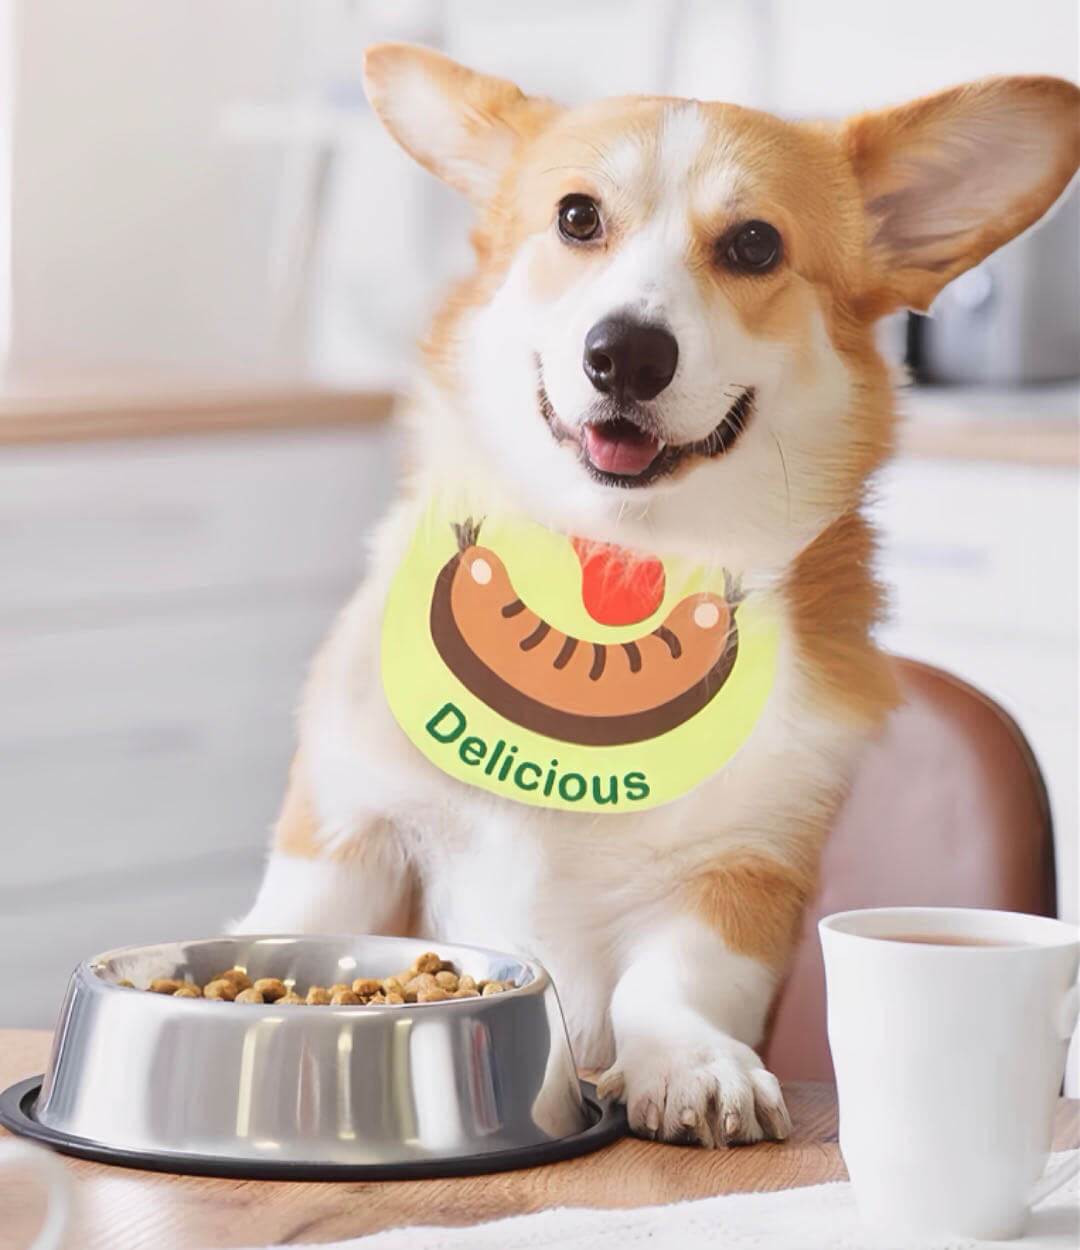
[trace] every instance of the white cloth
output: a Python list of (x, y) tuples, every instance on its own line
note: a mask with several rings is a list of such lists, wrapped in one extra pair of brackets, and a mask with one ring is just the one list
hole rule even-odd
[[(977, 1242), (966, 1239), (932, 1243), (915, 1243), (873, 1237), (859, 1225), (850, 1184), (840, 1182), (778, 1192), (725, 1195), (670, 1205), (625, 1209), (559, 1208), (463, 1228), (404, 1227), (326, 1246), (322, 1250), (630, 1250), (642, 1246), (652, 1250), (946, 1250), (1004, 1250), (1008, 1244), (1020, 1250), (1077, 1250), (1080, 1221), (1080, 1184), (1075, 1177), (1035, 1209), (1026, 1236), (1016, 1243)], [(1066, 1153), (1053, 1156), (1051, 1167), (1065, 1159)]]

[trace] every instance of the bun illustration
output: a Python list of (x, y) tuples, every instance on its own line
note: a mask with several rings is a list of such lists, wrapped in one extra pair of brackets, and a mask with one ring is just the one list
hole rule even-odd
[(460, 681), (484, 703), (514, 723), (557, 740), (595, 746), (622, 745), (663, 735), (697, 713), (718, 693), (733, 668), (739, 644), (733, 608), (722, 595), (704, 592), (688, 595), (675, 606), (661, 625), (628, 642), (604, 643), (581, 640), (562, 633), (532, 611), (515, 592), (505, 566), (494, 551), (477, 545), (479, 527), (470, 521), (455, 527), (460, 549), (440, 570), (431, 599), (430, 633), (441, 658)]

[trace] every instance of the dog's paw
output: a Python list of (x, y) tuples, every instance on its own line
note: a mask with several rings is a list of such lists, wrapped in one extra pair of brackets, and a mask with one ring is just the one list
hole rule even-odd
[(708, 1043), (694, 1045), (676, 1044), (656, 1038), (630, 1040), (621, 1048), (614, 1065), (599, 1078), (598, 1092), (602, 1098), (613, 1097), (626, 1103), (629, 1127), (636, 1135), (681, 1144), (697, 1144), (710, 1148), (769, 1139), (783, 1140), (792, 1127), (777, 1078), (765, 1069), (753, 1049), (719, 1032)]

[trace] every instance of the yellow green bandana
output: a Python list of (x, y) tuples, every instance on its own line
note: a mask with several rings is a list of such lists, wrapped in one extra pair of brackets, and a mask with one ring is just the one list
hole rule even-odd
[(384, 613), (381, 654), (384, 689), (393, 715), (415, 746), (441, 770), (466, 783), (524, 803), (575, 811), (616, 813), (653, 807), (677, 798), (719, 770), (744, 743), (759, 718), (775, 678), (778, 637), (775, 622), (760, 603), (739, 597), (728, 574), (673, 559), (642, 558), (606, 545), (585, 543), (513, 516), (468, 517), (437, 501), (429, 507), (392, 582)]

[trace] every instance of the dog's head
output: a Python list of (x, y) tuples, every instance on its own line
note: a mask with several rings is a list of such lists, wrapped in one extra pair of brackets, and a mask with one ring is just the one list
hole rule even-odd
[(1080, 90), (1050, 78), (1003, 78), (976, 83), (838, 125), (793, 124), (733, 105), (660, 98), (611, 99), (570, 111), (524, 95), (511, 83), (476, 74), (424, 48), (383, 44), (369, 51), (365, 70), (373, 106), (393, 137), (423, 165), (471, 197), (478, 209), (477, 270), (437, 317), (427, 351), (433, 371), (470, 427), (467, 434), (536, 513), (603, 538), (617, 517), (644, 518), (652, 538), (710, 544), (744, 566), (782, 564), (859, 499), (863, 481), (890, 448), (892, 417), (886, 370), (873, 345), (872, 323), (896, 307), (927, 308), (943, 285), (1036, 221), (1056, 199), (1080, 163)]

